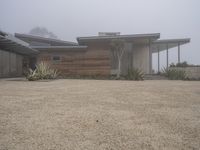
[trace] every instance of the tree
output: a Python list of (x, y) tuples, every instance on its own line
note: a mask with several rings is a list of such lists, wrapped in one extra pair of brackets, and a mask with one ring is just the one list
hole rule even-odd
[(111, 41), (111, 49), (114, 57), (117, 58), (118, 64), (117, 74), (117, 78), (120, 78), (121, 72), (121, 62), (125, 49), (125, 41), (121, 39), (115, 39)]
[(44, 27), (34, 27), (34, 28), (30, 30), (29, 34), (39, 36), (48, 38), (52, 38), (57, 39), (57, 36), (53, 33), (49, 31)]

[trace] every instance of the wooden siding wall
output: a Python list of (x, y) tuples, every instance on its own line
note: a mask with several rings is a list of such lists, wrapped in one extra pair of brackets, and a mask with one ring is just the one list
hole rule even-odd
[[(87, 51), (74, 51), (76, 52), (68, 51), (64, 51), (66, 52), (55, 50), (54, 52), (46, 51), (42, 51), (39, 55), (37, 62), (41, 62), (41, 61), (45, 62), (49, 64), (54, 68), (58, 70), (63, 75), (96, 75), (105, 76), (110, 75), (110, 52), (106, 50), (89, 48)], [(53, 60), (53, 56), (60, 56), (61, 60), (59, 61), (55, 61)]]
[(24, 58), (20, 55), (10, 52), (2, 50), (0, 50), (0, 77), (13, 77), (22, 76), (22, 58)]

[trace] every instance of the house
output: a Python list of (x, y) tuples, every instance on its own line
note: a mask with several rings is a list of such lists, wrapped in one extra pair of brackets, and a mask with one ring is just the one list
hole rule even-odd
[[(82, 37), (77, 37), (77, 43), (55, 39), (45, 38), (31, 35), (15, 33), (15, 37), (26, 44), (27, 51), (33, 50), (36, 53), (32, 54), (27, 54), (24, 58), (29, 61), (29, 66), (34, 68), (34, 64), (41, 62), (45, 62), (49, 64), (54, 68), (60, 71), (62, 75), (93, 75), (108, 76), (116, 73), (117, 65), (116, 58), (113, 57), (110, 44), (113, 39), (123, 39), (125, 42), (125, 51), (122, 58), (121, 66), (121, 70), (122, 74), (126, 74), (129, 68), (137, 68), (141, 70), (146, 74), (152, 74), (152, 53), (158, 53), (158, 58), (160, 51), (166, 50), (167, 64), (168, 67), (168, 52), (170, 48), (178, 47), (178, 60), (180, 63), (180, 46), (190, 42), (190, 39), (178, 39), (160, 40), (160, 33), (147, 34), (143, 34), (121, 35), (118, 31), (117, 33), (107, 32), (100, 32), (98, 36)], [(0, 44), (0, 47), (4, 51), (10, 51), (1, 46), (2, 44)], [(5, 46), (11, 44), (0, 41)], [(11, 51), (16, 48), (13, 45), (12, 49), (10, 46)], [(158, 61), (158, 70), (160, 69), (159, 62), (159, 58)], [(20, 51), (20, 47), (16, 49)], [(5, 67), (3, 64), (1, 68)]]

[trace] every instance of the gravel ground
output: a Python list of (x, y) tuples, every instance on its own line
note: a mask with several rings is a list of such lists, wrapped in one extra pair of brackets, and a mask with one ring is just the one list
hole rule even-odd
[(184, 81), (140, 81), (136, 82), (132, 81), (81, 80), (58, 80), (46, 82), (34, 82), (0, 79), (0, 150), (72, 150), (133, 150), (137, 149), (160, 150), (181, 150), (190, 150), (200, 149), (200, 82)]

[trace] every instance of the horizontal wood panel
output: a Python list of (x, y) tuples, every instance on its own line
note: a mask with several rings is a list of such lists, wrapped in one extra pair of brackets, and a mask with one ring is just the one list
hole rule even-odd
[(91, 67), (84, 67), (80, 68), (70, 67), (63, 68), (59, 67), (55, 67), (51, 66), (54, 68), (60, 70), (107, 70), (110, 68), (108, 67), (97, 67), (99, 68)]
[(77, 72), (73, 71), (75, 72), (71, 71), (69, 72), (63, 72), (60, 74), (65, 75), (71, 75), (69, 76), (74, 75), (87, 75), (85, 76), (90, 75), (95, 75), (108, 76), (109, 75), (109, 71), (78, 71), (80, 72), (76, 71)]
[[(77, 74), (82, 75), (109, 75), (110, 73), (110, 56), (107, 54), (110, 54), (106, 51), (100, 51), (96, 50), (94, 51), (90, 50), (92, 51), (88, 51), (85, 53), (77, 53), (79, 52), (73, 53), (59, 53), (58, 55), (54, 52), (55, 53), (44, 53), (40, 54), (38, 58), (38, 62), (44, 61), (45, 62), (49, 64), (54, 68), (58, 70), (62, 74), (68, 74), (73, 75)], [(53, 61), (52, 56), (60, 56), (61, 60), (59, 61)]]

